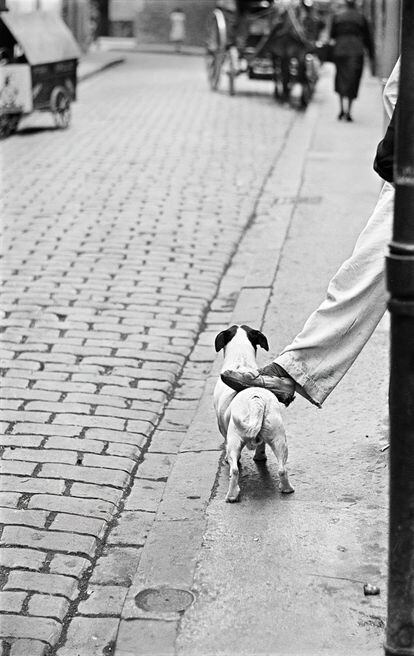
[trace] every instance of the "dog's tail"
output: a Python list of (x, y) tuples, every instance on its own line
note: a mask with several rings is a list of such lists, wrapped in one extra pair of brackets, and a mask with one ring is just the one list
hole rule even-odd
[(248, 400), (245, 414), (242, 416), (233, 416), (233, 420), (236, 426), (247, 439), (251, 439), (257, 436), (261, 429), (263, 421), (265, 408), (265, 401), (259, 396), (253, 396)]

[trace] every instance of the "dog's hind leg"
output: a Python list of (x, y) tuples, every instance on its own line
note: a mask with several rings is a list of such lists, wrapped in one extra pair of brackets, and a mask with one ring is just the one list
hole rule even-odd
[(239, 500), (240, 488), (238, 483), (239, 479), (239, 468), (238, 464), (242, 448), (242, 442), (240, 438), (236, 433), (229, 430), (227, 437), (226, 455), (226, 459), (229, 465), (229, 478), (230, 478), (228, 491), (225, 498), (226, 502), (236, 502)]
[(280, 491), (284, 494), (289, 494), (294, 492), (294, 488), (290, 485), (286, 464), (288, 456), (288, 450), (285, 433), (283, 426), (278, 427), (278, 434), (277, 438), (272, 437), (268, 439), (268, 443), (274, 454), (278, 463), (279, 487)]

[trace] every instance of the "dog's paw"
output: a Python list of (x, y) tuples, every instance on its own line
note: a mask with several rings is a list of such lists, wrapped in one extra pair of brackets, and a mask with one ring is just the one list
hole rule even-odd
[(238, 495), (228, 495), (225, 497), (225, 501), (228, 503), (235, 503), (240, 501), (240, 493), (236, 494)]
[(295, 490), (294, 489), (290, 484), (286, 485), (279, 484), (279, 490), (280, 490), (282, 494), (289, 494), (294, 493)]

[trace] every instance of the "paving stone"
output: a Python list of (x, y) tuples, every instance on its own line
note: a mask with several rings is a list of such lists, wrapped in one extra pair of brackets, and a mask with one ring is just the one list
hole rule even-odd
[(129, 495), (126, 500), (125, 505), (125, 510), (138, 510), (150, 512), (156, 512), (157, 509), (164, 492), (165, 486), (165, 482), (154, 481), (143, 479), (135, 479), (134, 484)]
[(48, 594), (34, 594), (31, 598), (28, 605), (28, 614), (32, 616), (48, 617), (57, 619), (61, 621), (63, 620), (69, 608), (69, 602), (64, 598)]
[(101, 656), (106, 653), (105, 649), (115, 641), (119, 624), (119, 620), (114, 618), (96, 618), (74, 617), (70, 625), (65, 643), (57, 652), (57, 656)]
[[(12, 371), (21, 369), (38, 370), (41, 368), (40, 362), (25, 360), (20, 361), (18, 360), (2, 360), (0, 364), (2, 368), (6, 369), (10, 369)], [(15, 375), (15, 373), (12, 374)]]
[[(78, 435), (80, 431), (79, 427), (71, 426), (58, 426), (50, 424), (40, 424), (20, 421), (13, 428), (12, 433), (32, 435), (43, 435), (64, 436), (69, 437)], [(24, 445), (21, 446), (32, 446), (28, 444)]]
[(31, 422), (36, 423), (46, 424), (50, 418), (51, 412), (38, 412), (22, 410), (3, 410), (2, 413), (2, 420), (10, 422)]
[(151, 443), (149, 449), (149, 453), (167, 453), (174, 454), (178, 453), (181, 444), (185, 437), (185, 432), (156, 429), (151, 439)]
[(136, 571), (141, 554), (141, 548), (107, 546), (103, 553), (97, 561), (91, 577), (90, 582), (99, 584), (128, 586), (130, 585)]
[(22, 525), (40, 528), (44, 528), (47, 517), (47, 512), (43, 512), (38, 510), (14, 509), (2, 508), (0, 510), (0, 522), (4, 524), (12, 524)]
[(0, 540), (0, 544), (14, 546), (20, 545), (21, 546), (73, 553), (83, 553), (87, 555), (93, 555), (96, 546), (96, 542), (94, 538), (90, 536), (45, 530), (43, 531), (21, 526), (5, 526)]
[(155, 513), (136, 511), (123, 511), (116, 524), (111, 530), (108, 536), (107, 544), (118, 544), (134, 546), (140, 546), (144, 545), (147, 536), (150, 530), (155, 517)]
[(57, 462), (71, 464), (76, 464), (76, 453), (50, 449), (45, 450), (22, 448), (6, 448), (4, 451), (2, 456), (4, 460), (22, 460), (30, 462)]
[(20, 613), (22, 609), (23, 603), (27, 596), (26, 592), (13, 592), (2, 590), (4, 591), (0, 591), (0, 612)]
[(175, 643), (178, 627), (178, 622), (166, 622), (151, 620), (137, 619), (135, 620), (122, 620), (119, 627), (116, 649), (117, 656), (148, 656), (152, 654), (160, 656), (174, 656), (175, 652)]
[(105, 393), (101, 391), (95, 394), (88, 394), (77, 391), (77, 392), (67, 394), (64, 403), (71, 403), (97, 405), (101, 406), (104, 405), (108, 405), (112, 407), (125, 408), (125, 401), (121, 398), (113, 396), (105, 395)]
[(86, 454), (83, 459), (83, 465), (93, 467), (103, 467), (111, 469), (120, 470), (125, 472), (130, 473), (135, 465), (134, 461), (129, 459), (129, 458), (112, 456), (108, 454), (102, 455), (94, 455)]
[(52, 402), (59, 401), (60, 393), (56, 392), (48, 391), (47, 392), (34, 389), (13, 389), (10, 384), (5, 388), (3, 389), (2, 394), (3, 398), (16, 399), (32, 399), (40, 401), (43, 400)]
[(50, 413), (70, 413), (89, 414), (91, 410), (91, 406), (86, 405), (79, 403), (67, 403), (66, 400), (54, 403), (49, 401), (31, 401), (26, 403), (25, 408), (26, 410), (31, 411), (41, 410), (46, 411)]
[(78, 520), (79, 515), (90, 517), (95, 517), (109, 521), (115, 510), (114, 504), (106, 501), (95, 499), (82, 499), (71, 496), (62, 496), (41, 494), (39, 495), (33, 495), (29, 501), (28, 507), (42, 509), (49, 511), (68, 513), (72, 513), (74, 523)]
[[(59, 414), (53, 421), (53, 425), (62, 425), (94, 427), (118, 430), (123, 430), (124, 426), (124, 420), (118, 418), (94, 415), (94, 416), (82, 414)], [(26, 413), (32, 415), (35, 413)], [(12, 411), (8, 411), (9, 415)], [(39, 415), (42, 413), (37, 413), (35, 414)], [(47, 417), (43, 419), (46, 421)], [(38, 421), (41, 421), (40, 417)]]
[(109, 443), (109, 444), (105, 452), (109, 455), (125, 457), (135, 461), (136, 462), (140, 456), (141, 450), (138, 446), (122, 443)]
[(154, 429), (154, 424), (148, 421), (140, 420), (139, 421), (135, 420), (127, 421), (126, 428), (128, 433), (140, 433), (146, 436), (150, 435)]
[[(102, 416), (106, 415), (115, 417), (119, 417), (127, 420), (148, 421), (155, 425), (158, 419), (158, 416), (162, 409), (159, 405), (158, 409), (156, 404), (151, 404), (156, 409), (148, 411), (150, 404), (146, 403), (145, 406), (148, 409), (141, 409), (144, 407), (140, 403), (140, 408), (136, 409), (128, 408), (130, 409), (124, 409), (106, 406), (98, 406), (96, 409), (96, 413)], [(133, 401), (131, 405), (135, 405)]]
[(104, 519), (99, 519), (88, 517), (83, 517), (78, 515), (74, 515), (62, 513), (58, 513), (50, 525), (50, 529), (54, 531), (65, 531), (87, 535), (92, 535), (99, 539), (103, 536), (107, 523)]
[(101, 441), (80, 438), (70, 437), (69, 438), (56, 436), (49, 436), (44, 445), (44, 449), (52, 449), (91, 453), (99, 453), (104, 449), (104, 445)]
[(51, 573), (62, 574), (79, 578), (81, 577), (85, 570), (89, 568), (92, 564), (87, 559), (72, 555), (62, 554), (55, 554), (50, 562), (49, 569)]
[(80, 603), (78, 607), (78, 614), (83, 615), (120, 616), (125, 598), (128, 590), (126, 587), (106, 585), (102, 586), (92, 584), (88, 588), (87, 592), (88, 598)]
[(8, 547), (2, 547), (0, 549), (0, 562), (3, 567), (12, 568), (26, 568), (32, 570), (39, 571), (45, 563), (46, 557), (45, 553), (31, 549), (27, 549)]
[(35, 478), (29, 479), (17, 476), (5, 475), (0, 477), (0, 486), (3, 491), (18, 491), (24, 493), (39, 493), (44, 492), (54, 494), (62, 494), (64, 490), (65, 486), (64, 482), (62, 481), (50, 479), (37, 479)]
[(109, 484), (113, 486), (122, 488), (128, 479), (128, 473), (111, 469), (105, 469), (102, 467), (95, 467), (73, 466), (55, 463), (57, 464), (43, 464), (41, 470), (38, 474), (39, 478), (60, 478), (70, 480), (87, 482), (104, 485)]
[[(56, 382), (58, 381), (44, 380), (38, 380), (33, 387), (33, 389), (46, 390), (57, 390), (62, 393), (62, 392), (69, 393), (73, 392), (77, 395), (84, 394), (93, 394), (96, 390), (96, 385), (91, 383), (85, 383), (66, 381)], [(76, 398), (71, 400), (76, 401)]]
[(42, 436), (16, 435), (9, 434), (0, 436), (0, 445), (7, 447), (35, 447), (33, 448), (39, 447), (42, 442), (43, 438)]
[(118, 387), (114, 385), (104, 385), (102, 388), (101, 393), (106, 395), (110, 398), (117, 396), (125, 399), (129, 399), (139, 401), (152, 401), (161, 403), (165, 401), (165, 394), (162, 392), (154, 390), (148, 390), (137, 388), (130, 388)]
[(166, 480), (174, 464), (175, 456), (170, 454), (161, 454), (147, 453), (144, 458), (143, 462), (139, 464), (136, 476), (140, 478), (146, 478), (156, 480)]
[(36, 465), (35, 463), (28, 463), (20, 461), (13, 461), (15, 460), (8, 461), (4, 460), (2, 463), (1, 470), (4, 475), (8, 474), (12, 475), (31, 476), (34, 472)]
[(18, 356), (19, 361), (27, 360), (31, 359), (33, 361), (40, 364), (41, 363), (50, 362), (57, 363), (74, 364), (76, 361), (76, 356), (72, 355), (57, 353), (35, 353), (23, 353)]
[(49, 650), (49, 646), (45, 643), (41, 642), (37, 640), (25, 639), (18, 639), (13, 641), (12, 648), (11, 646), (10, 656), (45, 656)]
[(189, 410), (179, 410), (171, 409), (167, 408), (164, 414), (160, 428), (167, 430), (176, 430), (181, 432), (186, 430), (190, 424), (195, 412), (196, 408)]
[(76, 580), (70, 577), (57, 574), (53, 574), (36, 572), (28, 572), (24, 570), (12, 570), (9, 574), (8, 580), (4, 587), (4, 590), (24, 590), (42, 592), (48, 594), (62, 595), (70, 599), (74, 599), (78, 591), (78, 585)]
[[(0, 491), (0, 507), (16, 508), (21, 497), (21, 493), (8, 492), (4, 492)], [(0, 512), (1, 515), (1, 509)]]
[(141, 433), (128, 430), (129, 431), (118, 431), (103, 429), (99, 429), (93, 428), (86, 431), (86, 438), (93, 440), (101, 440), (110, 442), (130, 444), (141, 447), (146, 443), (146, 435), (153, 427), (145, 422), (144, 421), (143, 424), (149, 431)]
[(108, 486), (88, 484), (84, 483), (73, 483), (71, 487), (70, 494), (71, 497), (91, 498), (92, 499), (109, 501), (115, 505), (118, 504), (122, 496), (123, 492), (120, 488), (116, 488)]
[(55, 620), (48, 618), (25, 617), (21, 615), (4, 614), (0, 626), (0, 634), (5, 637), (26, 638), (36, 640), (42, 640), (50, 645), (54, 645), (58, 638), (61, 630), (61, 624)]

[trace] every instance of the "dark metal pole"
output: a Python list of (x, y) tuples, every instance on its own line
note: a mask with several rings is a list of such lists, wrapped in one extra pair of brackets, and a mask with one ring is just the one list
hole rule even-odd
[(387, 281), (390, 294), (389, 307), (391, 315), (391, 366), (389, 400), (390, 424), (390, 511), (388, 613), (385, 653), (390, 656), (414, 656), (414, 0), (403, 0), (402, 8), (401, 64), (398, 111), (396, 126), (396, 161), (394, 169), (394, 178), (396, 187), (393, 234), (387, 259)]

